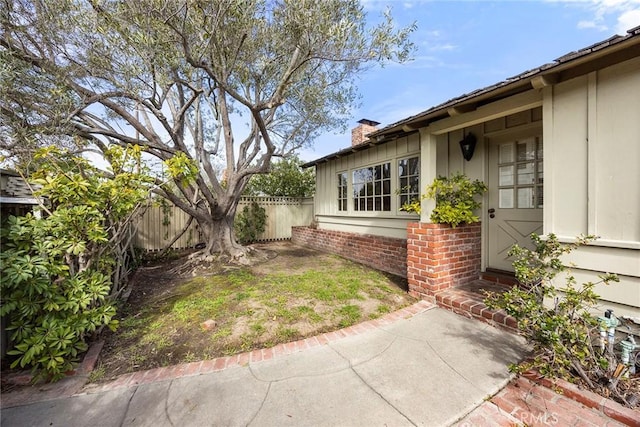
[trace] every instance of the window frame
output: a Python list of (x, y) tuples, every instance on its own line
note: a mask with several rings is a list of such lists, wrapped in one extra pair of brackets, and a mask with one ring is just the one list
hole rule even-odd
[[(420, 163), (420, 153), (416, 153), (413, 155), (402, 157), (396, 159), (397, 171), (396, 176), (398, 180), (397, 185), (398, 191), (397, 204), (398, 211), (404, 204), (403, 201), (403, 197), (406, 197), (407, 203), (411, 203), (413, 199), (420, 200), (420, 178), (421, 174)], [(408, 174), (404, 176), (401, 176), (400, 163), (404, 161), (408, 162), (413, 159), (416, 159), (417, 165), (415, 174)], [(403, 191), (402, 179), (406, 177), (409, 186), (412, 178), (417, 178), (417, 181), (415, 191), (411, 191), (407, 192)], [(407, 215), (412, 213), (399, 211), (399, 213)]]

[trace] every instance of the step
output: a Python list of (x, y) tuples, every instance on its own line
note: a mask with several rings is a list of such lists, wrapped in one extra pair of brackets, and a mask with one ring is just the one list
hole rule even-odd
[(443, 290), (435, 295), (436, 302), (439, 306), (469, 318), (477, 319), (512, 332), (517, 332), (517, 322), (513, 317), (509, 316), (502, 310), (493, 310), (488, 308), (484, 302), (485, 296), (483, 291), (500, 292), (508, 290), (510, 286), (489, 281), (481, 280), (477, 280), (468, 284)]

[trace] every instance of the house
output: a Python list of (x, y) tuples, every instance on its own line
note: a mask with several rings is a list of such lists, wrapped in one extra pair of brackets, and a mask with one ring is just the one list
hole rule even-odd
[[(573, 252), (567, 261), (575, 264), (572, 271), (579, 283), (596, 279), (601, 272), (618, 273), (621, 283), (596, 288), (604, 308), (613, 308), (615, 313), (640, 316), (640, 26), (621, 36), (615, 36), (488, 87), (461, 96), (380, 129), (375, 121), (363, 120), (353, 132), (352, 146), (304, 165), (316, 168), (315, 222), (310, 227), (294, 229), (293, 241), (330, 250), (364, 263), (408, 278), (410, 293), (433, 301), (439, 291), (477, 279), (481, 274), (513, 272), (507, 253), (512, 244), (528, 245), (530, 233), (554, 233), (563, 241), (571, 241), (582, 233), (600, 236), (593, 244)], [(458, 171), (485, 182), (489, 189), (483, 201), (480, 224), (458, 227), (458, 234), (450, 237), (445, 229), (429, 222), (433, 201), (423, 200), (421, 217), (400, 211), (403, 202), (416, 196), (439, 175), (450, 175)]]
[[(0, 226), (11, 215), (17, 216), (24, 215), (32, 210), (34, 206), (38, 205), (38, 201), (32, 194), (31, 190), (27, 184), (18, 173), (4, 169), (0, 169)], [(5, 330), (5, 319), (3, 316), (0, 320), (0, 357), (4, 357), (8, 346), (8, 337)]]
[(19, 216), (24, 215), (38, 205), (38, 201), (33, 195), (30, 187), (17, 172), (4, 169), (0, 169), (0, 218), (3, 220), (12, 215)]

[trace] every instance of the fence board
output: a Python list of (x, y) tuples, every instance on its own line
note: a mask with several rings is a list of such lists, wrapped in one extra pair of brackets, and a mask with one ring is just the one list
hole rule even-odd
[[(291, 238), (291, 227), (310, 225), (314, 217), (314, 209), (313, 198), (302, 199), (281, 197), (252, 197), (248, 198), (242, 198), (238, 205), (238, 212), (255, 201), (266, 210), (267, 220), (264, 233), (259, 237), (259, 241), (287, 240)], [(140, 215), (137, 225), (137, 231), (134, 240), (134, 246), (147, 251), (155, 251), (164, 249), (168, 244), (183, 228), (189, 220), (189, 215), (171, 204), (168, 206), (150, 205)], [(190, 248), (202, 241), (196, 220), (193, 220), (186, 233), (171, 246), (172, 249), (181, 249)]]

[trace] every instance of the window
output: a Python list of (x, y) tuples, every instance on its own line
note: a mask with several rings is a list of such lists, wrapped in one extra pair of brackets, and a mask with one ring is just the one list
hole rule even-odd
[(543, 144), (541, 138), (530, 138), (522, 140), (499, 145), (499, 208), (511, 208), (530, 209), (543, 207)]
[(391, 162), (378, 165), (353, 171), (353, 205), (355, 211), (391, 211)]
[(338, 211), (347, 211), (347, 173), (338, 173)]
[(399, 207), (400, 207), (415, 200), (419, 200), (419, 159), (417, 156), (412, 158), (399, 160), (398, 163), (399, 189)]

